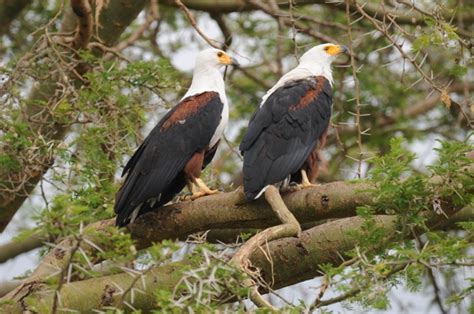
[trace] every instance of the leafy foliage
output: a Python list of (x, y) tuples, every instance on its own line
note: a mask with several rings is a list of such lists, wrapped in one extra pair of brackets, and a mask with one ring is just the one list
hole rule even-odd
[[(465, 232), (459, 233), (452, 233), (444, 231), (429, 231), (430, 218), (434, 215), (446, 215), (441, 208), (433, 205), (436, 200), (452, 198), (459, 207), (472, 205), (473, 178), (466, 169), (472, 166), (472, 161), (465, 155), (474, 149), (473, 145), (467, 142), (440, 142), (438, 161), (427, 168), (433, 172), (431, 176), (419, 174), (412, 167), (412, 163), (417, 157), (403, 147), (404, 140), (400, 138), (391, 138), (391, 153), (375, 158), (371, 161), (375, 166), (368, 175), (377, 188), (370, 190), (374, 199), (374, 206), (359, 207), (357, 213), (365, 221), (361, 229), (353, 231), (351, 235), (358, 244), (355, 249), (347, 254), (352, 258), (348, 268), (346, 264), (336, 267), (326, 264), (323, 268), (327, 276), (335, 281), (333, 289), (347, 295), (344, 299), (359, 303), (362, 307), (387, 310), (390, 306), (389, 295), (390, 289), (404, 282), (409, 291), (420, 291), (424, 285), (426, 272), (441, 268), (455, 268), (467, 262), (472, 264), (472, 246), (474, 234), (471, 223), (460, 223)], [(377, 223), (374, 213), (397, 214), (397, 232), (393, 234), (386, 234), (386, 227)], [(468, 287), (456, 293), (450, 298), (450, 302), (461, 302), (460, 296), (466, 296), (473, 290)], [(473, 278), (465, 278), (469, 283)]]

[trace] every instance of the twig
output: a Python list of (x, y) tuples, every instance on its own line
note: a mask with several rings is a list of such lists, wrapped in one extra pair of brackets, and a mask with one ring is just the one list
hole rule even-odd
[[(343, 294), (330, 299), (320, 301), (317, 305), (316, 308), (318, 308), (340, 302), (355, 296), (357, 295), (364, 290), (367, 286), (362, 286), (364, 287), (356, 287)], [(386, 274), (381, 276), (383, 280), (384, 279), (387, 279), (394, 274), (402, 270), (406, 267), (407, 267), (409, 263), (403, 263), (405, 264), (398, 265), (394, 267)]]
[(439, 308), (439, 309), (442, 314), (448, 314), (448, 313), (444, 307), (440, 295), (440, 289), (435, 277), (433, 271), (430, 267), (426, 267), (428, 275), (428, 277), (430, 280), (432, 284), (434, 292), (434, 303), (435, 301)]
[(215, 40), (211, 39), (205, 35), (202, 31), (197, 25), (196, 21), (193, 16), (192, 14), (187, 7), (183, 4), (181, 0), (175, 0), (176, 5), (178, 5), (182, 10), (185, 14), (189, 21), (191, 25), (201, 37), (202, 38), (211, 46), (219, 50), (222, 44)]
[(321, 300), (329, 286), (330, 282), (328, 277), (326, 274), (323, 278), (323, 283), (320, 288), (320, 290), (315, 300), (311, 306), (309, 311), (313, 311), (316, 307), (317, 308), (321, 302)]
[(224, 43), (221, 48), (222, 50), (226, 50), (232, 45), (233, 39), (232, 33), (227, 24), (224, 18), (224, 15), (220, 13), (211, 12), (210, 15), (216, 22), (218, 25), (222, 33), (224, 39)]
[(153, 265), (149, 265), (149, 268), (148, 268), (142, 272), (138, 272), (127, 289), (124, 291), (123, 292), (120, 299), (119, 304), (127, 304), (126, 300), (126, 296), (131, 292), (131, 304), (133, 304), (134, 303), (133, 293), (134, 288), (137, 282), (141, 279), (143, 283), (143, 276), (145, 276), (149, 271), (153, 269)]
[(73, 248), (72, 248), (67, 261), (63, 266), (60, 273), (58, 280), (58, 284), (55, 290), (53, 298), (53, 302), (51, 312), (54, 314), (58, 311), (57, 310), (58, 302), (60, 302), (59, 297), (61, 289), (64, 283), (64, 278), (71, 264), (75, 254), (80, 247), (82, 240), (81, 234), (79, 237), (75, 237), (75, 244)]
[(275, 10), (270, 6), (263, 4), (262, 1), (254, 0), (248, 0), (250, 3), (259, 9), (268, 14), (276, 19), (281, 19), (283, 23), (287, 26), (296, 28), (299, 31), (309, 36), (321, 41), (326, 42), (330, 42), (337, 43), (339, 42), (335, 39), (315, 30), (310, 26), (306, 26), (306, 25), (288, 17), (290, 16), (284, 12), (279, 10)]
[[(363, 6), (354, 1), (354, 4), (359, 13), (363, 15), (384, 37), (388, 39), (391, 43), (399, 52), (402, 57), (410, 62), (421, 75), (421, 79), (430, 85), (434, 89), (442, 95), (441, 98), (448, 107), (454, 104), (459, 110), (469, 126), (473, 128), (474, 124), (470, 119), (467, 113), (463, 110), (462, 106), (451, 99), (447, 94), (446, 87), (441, 87), (434, 81), (433, 74), (429, 77), (422, 68), (420, 64), (416, 61), (415, 57), (411, 57), (405, 52), (400, 44), (388, 33), (388, 29), (386, 25), (381, 26), (379, 21), (372, 17), (365, 11)], [(389, 15), (385, 14), (386, 17), (393, 23), (395, 22), (394, 18)]]
[(364, 157), (364, 153), (362, 143), (361, 112), (360, 94), (360, 90), (359, 81), (357, 77), (357, 70), (354, 56), (352, 43), (353, 43), (352, 31), (351, 24), (352, 26), (351, 19), (349, 1), (346, 1), (346, 15), (348, 23), (348, 27), (347, 32), (349, 40), (348, 41), (348, 46), (350, 50), (350, 61), (354, 83), (355, 96), (356, 106), (356, 114), (355, 114), (357, 134), (357, 143), (359, 151), (357, 166), (357, 177), (360, 179), (362, 176), (362, 164)]
[(243, 158), (242, 156), (236, 147), (234, 147), (234, 145), (224, 134), (223, 138), (225, 142), (233, 154), (239, 158), (242, 162)]
[(247, 77), (259, 85), (263, 88), (268, 90), (269, 89), (271, 88), (271, 85), (270, 85), (258, 77), (253, 74), (247, 69), (243, 67), (238, 67), (237, 69), (241, 72)]
[[(280, 15), (276, 16), (275, 17), (275, 18), (277, 22), (277, 26), (276, 49), (276, 54), (277, 70), (277, 74), (280, 78), (283, 74), (282, 53), (282, 47), (283, 43), (282, 41), (284, 25), (283, 20)], [(270, 0), (270, 6), (274, 12), (278, 12), (279, 10), (278, 4), (277, 4), (276, 0)], [(294, 27), (294, 21), (292, 21), (292, 27)]]
[[(419, 260), (414, 261), (420, 264), (421, 264), (425, 267), (427, 271), (428, 277), (432, 284), (434, 292), (433, 301), (434, 302), (438, 305), (439, 309), (442, 314), (446, 314), (448, 313), (444, 308), (440, 295), (440, 289), (438, 285), (432, 269), (432, 265), (425, 263), (420, 260)], [(425, 248), (428, 247), (428, 242), (423, 242), (416, 232), (413, 230), (411, 230), (414, 238), (417, 245), (418, 253), (422, 253)]]
[(158, 9), (158, 5), (157, 0), (150, 0), (150, 8), (149, 13), (144, 23), (133, 33), (125, 40), (116, 45), (113, 49), (117, 51), (120, 51), (132, 45), (136, 41), (142, 37), (144, 33), (150, 26), (155, 20), (159, 20)]

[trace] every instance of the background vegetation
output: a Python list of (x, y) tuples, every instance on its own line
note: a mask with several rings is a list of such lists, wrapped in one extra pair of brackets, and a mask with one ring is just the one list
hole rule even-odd
[[(220, 1), (202, 0), (74, 0), (68, 1), (0, 0), (0, 230), (11, 240), (0, 246), (0, 264), (36, 248), (41, 257), (34, 269), (0, 284), (0, 312), (49, 312), (107, 310), (115, 311), (202, 312), (225, 308), (244, 311), (253, 308), (245, 278), (251, 276), (273, 305), (290, 312), (376, 309), (402, 311), (417, 303), (419, 311), (447, 313), (474, 312), (473, 294), (473, 157), (474, 73), (473, 62), (474, 6), (468, 1), (397, 1), (233, 0)], [(341, 58), (335, 66), (334, 112), (320, 178), (323, 186), (283, 196), (286, 203), (305, 229), (302, 237), (280, 239), (269, 243), (250, 256), (254, 271), (243, 275), (228, 263), (235, 250), (256, 231), (278, 223), (265, 203), (243, 204), (236, 189), (241, 183), (241, 158), (237, 149), (249, 118), (267, 89), (284, 73), (293, 67), (303, 52), (322, 41), (346, 44), (352, 52), (348, 59)], [(124, 231), (113, 228), (113, 205), (122, 167), (150, 129), (170, 106), (174, 106), (189, 85), (195, 52), (209, 46), (221, 47), (240, 60), (241, 68), (226, 68), (226, 84), (232, 119), (212, 166), (204, 172), (206, 180), (227, 193), (173, 205), (148, 215)]]

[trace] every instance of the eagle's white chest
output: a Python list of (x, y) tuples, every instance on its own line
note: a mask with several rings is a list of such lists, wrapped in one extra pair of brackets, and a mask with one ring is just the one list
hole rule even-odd
[(227, 125), (229, 117), (229, 109), (227, 101), (225, 96), (220, 98), (223, 103), (223, 107), (220, 121), (213, 135), (209, 144), (209, 147), (212, 147), (219, 141), (223, 134)]
[(226, 96), (224, 83), (222, 75), (217, 68), (209, 67), (196, 67), (194, 73), (191, 85), (187, 92), (184, 96), (183, 99), (187, 97), (205, 92), (217, 92), (223, 105), (223, 107), (219, 123), (209, 143), (209, 147), (213, 147), (219, 140), (222, 136), (227, 125), (229, 117), (229, 109)]

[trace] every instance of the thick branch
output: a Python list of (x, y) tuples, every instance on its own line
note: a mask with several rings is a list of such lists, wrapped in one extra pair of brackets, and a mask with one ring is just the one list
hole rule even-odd
[(82, 49), (86, 48), (89, 43), (92, 33), (93, 21), (92, 14), (92, 10), (88, 0), (72, 0), (71, 5), (72, 9), (78, 20), (76, 33), (74, 37), (73, 44), (74, 49)]
[[(355, 244), (354, 238), (348, 235), (350, 230), (357, 230), (364, 222), (362, 218), (354, 217), (330, 222), (313, 228), (303, 232), (300, 238), (287, 238), (274, 241), (269, 243), (268, 248), (272, 258), (273, 274), (269, 273), (271, 266), (266, 255), (260, 251), (251, 256), (252, 264), (262, 268), (264, 276), (272, 283), (273, 288), (279, 288), (293, 284), (302, 280), (318, 276), (320, 269), (317, 265), (330, 263), (337, 266), (344, 261), (340, 257)], [(106, 306), (121, 306), (121, 291), (125, 291), (134, 281), (137, 288), (142, 290), (146, 293), (136, 293), (133, 306), (146, 312), (156, 307), (154, 293), (158, 289), (173, 290), (182, 276), (180, 271), (188, 267), (197, 267), (195, 258), (193, 262), (187, 261), (172, 263), (159, 267), (155, 267), (143, 275), (143, 280), (137, 280), (128, 273), (124, 273), (65, 284), (61, 290), (59, 298), (62, 302), (62, 309), (71, 309), (82, 312), (90, 312), (95, 309), (102, 309)], [(34, 304), (43, 308), (51, 308), (54, 290), (39, 285), (38, 290), (20, 302), (0, 306), (0, 312), (19, 313), (28, 308), (28, 304)], [(377, 216), (375, 219), (378, 226), (386, 230), (387, 237), (394, 232), (395, 220), (394, 216)], [(125, 298), (131, 303), (130, 295)]]
[(36, 236), (32, 236), (28, 238), (23, 240), (14, 240), (6, 244), (0, 245), (0, 263), (3, 263), (10, 259), (39, 247), (41, 247), (44, 241), (41, 237)]
[[(136, 223), (132, 224), (129, 228), (139, 247), (145, 247), (153, 242), (181, 237), (188, 234), (211, 229), (253, 227), (267, 227), (278, 223), (267, 203), (263, 201), (244, 203), (242, 189), (236, 191), (206, 197), (190, 202), (183, 202), (167, 206), (141, 216)], [(359, 205), (374, 203), (369, 193), (364, 191), (372, 186), (366, 183), (355, 183), (337, 182), (318, 187), (305, 189), (284, 196), (284, 202), (300, 222), (313, 221), (334, 217), (352, 216)], [(4, 298), (23, 305), (23, 299), (41, 287), (44, 279), (64, 268), (64, 262), (71, 253), (73, 239), (66, 239), (46, 256), (30, 278), (24, 281), (23, 285)], [(461, 209), (458, 205), (454, 205), (451, 198), (447, 197), (439, 200), (443, 207), (443, 215), (438, 215), (431, 211), (427, 211), (426, 215), (431, 219), (429, 225), (436, 228), (445, 224), (447, 220)], [(113, 220), (98, 222), (86, 228), (103, 229), (113, 224)], [(443, 181), (441, 177), (434, 177), (429, 181), (439, 184)], [(341, 220), (337, 220), (316, 227), (311, 230), (333, 223), (337, 224)], [(94, 233), (100, 237), (107, 236), (103, 231)], [(464, 168), (467, 174), (472, 173), (472, 168)], [(325, 239), (319, 235), (317, 239)], [(291, 241), (288, 238), (281, 241)]]
[[(235, 191), (205, 197), (192, 201), (175, 203), (145, 214), (141, 216), (132, 224), (128, 226), (129, 231), (135, 240), (138, 248), (143, 248), (165, 239), (178, 239), (197, 232), (219, 229), (266, 228), (280, 223), (265, 200), (260, 200), (248, 203), (244, 201), (243, 190), (240, 188)], [(288, 208), (301, 224), (333, 218), (338, 218), (354, 216), (358, 206), (373, 204), (373, 199), (368, 190), (376, 187), (367, 183), (353, 183), (340, 181), (281, 195)], [(43, 276), (52, 273), (51, 269), (59, 269), (63, 259), (57, 260), (54, 249), (42, 262), (33, 274)], [(444, 223), (461, 209), (452, 205), (452, 199), (440, 199), (446, 216), (438, 221)], [(114, 219), (97, 222), (87, 227), (92, 229), (103, 230), (114, 224)], [(434, 183), (442, 179), (434, 177), (430, 179)], [(471, 173), (473, 168), (465, 168), (466, 173)], [(63, 242), (62, 247), (68, 247), (67, 243)]]
[(7, 294), (11, 291), (17, 287), (21, 284), (21, 281), (17, 280), (13, 280), (13, 281), (4, 282), (0, 282), (0, 298)]
[[(251, 11), (259, 9), (255, 4), (245, 0), (228, 0), (224, 1), (218, 0), (183, 0), (184, 4), (191, 9), (204, 11), (212, 13), (225, 13)], [(383, 11), (379, 3), (364, 2), (360, 1), (364, 4), (364, 10), (371, 15), (381, 20), (383, 19), (384, 15), (388, 14), (394, 17), (398, 24), (412, 24), (416, 25), (425, 23), (425, 20), (420, 12), (410, 9), (405, 6), (397, 10), (385, 8)], [(294, 6), (299, 6), (315, 4), (328, 6), (337, 10), (344, 11), (346, 7), (337, 1), (317, 0), (293, 0)], [(466, 24), (474, 21), (474, 11), (468, 11), (458, 10), (457, 14), (454, 15), (453, 19), (456, 23), (462, 20)], [(279, 0), (278, 3), (281, 8), (289, 8), (289, 1), (283, 1)], [(445, 12), (441, 14), (446, 21), (450, 21), (453, 13)], [(351, 11), (356, 12), (357, 10), (354, 4), (357, 1), (351, 1)], [(161, 2), (170, 5), (174, 5), (174, 0), (164, 0)]]
[[(286, 238), (273, 241), (250, 256), (252, 265), (261, 269), (261, 274), (274, 290), (319, 276), (321, 271), (319, 265), (326, 264), (339, 265), (344, 262), (345, 252), (353, 248), (358, 240), (350, 235), (352, 231), (359, 230), (365, 222), (363, 218), (351, 217), (332, 221), (312, 228), (303, 232), (299, 238)], [(123, 306), (121, 292), (129, 288), (131, 284), (135, 283), (135, 287), (145, 292), (135, 294), (133, 306), (144, 311), (152, 310), (156, 306), (153, 294), (157, 289), (173, 290), (178, 283), (181, 277), (180, 271), (187, 268), (194, 268), (199, 266), (194, 258), (193, 261), (177, 262), (154, 268), (142, 275), (140, 281), (126, 273), (65, 284), (60, 292), (62, 307), (83, 312), (87, 312), (107, 306)], [(53, 291), (43, 286), (31, 295), (21, 303), (5, 304), (1, 309), (12, 313), (19, 312), (25, 309), (32, 300), (35, 305), (39, 303), (46, 308), (50, 308), (53, 301)], [(379, 215), (374, 217), (377, 227), (383, 229), (386, 239), (396, 233), (396, 216)], [(442, 215), (430, 214), (431, 219), (429, 225), (436, 228), (446, 218)], [(127, 302), (131, 302), (130, 296), (126, 296)]]
[[(190, 234), (211, 229), (232, 228), (264, 228), (274, 225), (279, 222), (266, 202), (262, 200), (250, 203), (245, 203), (242, 189), (232, 192), (209, 196), (190, 202), (181, 202), (167, 206), (141, 216), (129, 228), (132, 236), (137, 242), (137, 247), (143, 248), (148, 246), (152, 243), (167, 239), (182, 238)], [(337, 182), (311, 189), (305, 189), (291, 194), (283, 195), (284, 202), (300, 222), (306, 222), (338, 217), (346, 217), (354, 215), (356, 206), (371, 203), (371, 198), (368, 193), (360, 192), (371, 186), (362, 183), (354, 184), (342, 182)], [(23, 285), (9, 294), (7, 298), (19, 301), (23, 295), (37, 288), (39, 282), (53, 275), (57, 275), (64, 266), (74, 244), (72, 239), (66, 238), (46, 255), (30, 277), (24, 281)], [(94, 229), (104, 229), (114, 224), (114, 219), (94, 223), (86, 228)], [(94, 238), (88, 240), (95, 242)]]
[[(137, 240), (138, 247), (145, 247), (154, 242), (172, 238), (179, 238), (196, 232), (215, 229), (242, 228), (265, 228), (278, 224), (278, 220), (265, 200), (260, 200), (249, 203), (244, 202), (243, 190), (239, 189), (233, 192), (219, 194), (201, 198), (191, 202), (182, 202), (166, 206), (155, 211), (141, 216), (129, 228), (133, 238)], [(325, 185), (282, 195), (283, 199), (289, 210), (293, 213), (300, 223), (316, 221), (331, 218), (354, 216), (356, 207), (365, 204), (372, 204), (372, 198), (365, 190), (372, 186), (362, 183), (333, 182)]]
[[(210, 230), (222, 229), (265, 228), (278, 224), (280, 222), (264, 199), (250, 203), (245, 203), (242, 189), (231, 192), (204, 197), (197, 200), (172, 204), (141, 216), (132, 224), (128, 228), (132, 236), (137, 242), (137, 248), (148, 247), (151, 243), (161, 241), (165, 239), (182, 239), (193, 233)], [(370, 185), (362, 183), (335, 182), (321, 186), (283, 195), (283, 199), (289, 210), (293, 213), (300, 223), (310, 222), (332, 218), (347, 217), (355, 215), (355, 207), (372, 203), (370, 195), (362, 190), (368, 189)], [(35, 279), (57, 272), (62, 266), (66, 257), (64, 253), (71, 244), (69, 239), (65, 239), (44, 258), (33, 274)], [(101, 221), (87, 227), (93, 229), (105, 229), (109, 226), (114, 225), (114, 219)]]

